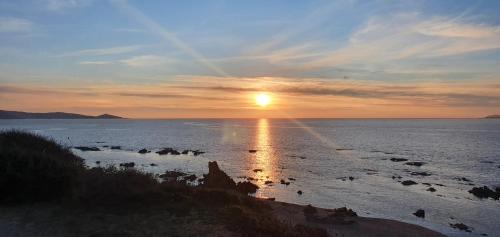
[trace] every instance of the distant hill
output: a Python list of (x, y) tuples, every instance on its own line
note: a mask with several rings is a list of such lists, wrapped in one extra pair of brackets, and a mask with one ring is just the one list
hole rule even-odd
[(16, 111), (10, 111), (0, 110), (0, 119), (122, 119), (122, 117), (112, 115), (108, 114), (104, 114), (96, 116), (83, 115), (79, 114), (59, 112), (39, 113), (20, 112)]
[(500, 115), (488, 115), (490, 116), (486, 116), (485, 118), (490, 119), (500, 119)]

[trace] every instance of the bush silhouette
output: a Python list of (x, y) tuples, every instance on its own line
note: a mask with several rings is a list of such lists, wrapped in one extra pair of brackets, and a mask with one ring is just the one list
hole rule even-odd
[(19, 131), (12, 130), (0, 132), (0, 203), (22, 203), (40, 201), (54, 201), (73, 194), (77, 182), (84, 169), (84, 165), (83, 160), (75, 155), (67, 148), (60, 145), (53, 141), (38, 135)]

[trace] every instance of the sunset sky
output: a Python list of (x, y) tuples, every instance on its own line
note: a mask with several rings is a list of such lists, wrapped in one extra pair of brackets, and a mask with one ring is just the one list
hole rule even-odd
[[(420, 117), (479, 117), (500, 112), (500, 1), (317, 1), (279, 1), (275, 0), (249, 1), (218, 0), (208, 1), (43, 0), (17, 1), (0, 0), (0, 109), (34, 112), (58, 111), (91, 114), (109, 113), (132, 118), (243, 118), (266, 117), (397, 118)], [(264, 108), (255, 103), (256, 95), (265, 91), (271, 98), (270, 104)]]

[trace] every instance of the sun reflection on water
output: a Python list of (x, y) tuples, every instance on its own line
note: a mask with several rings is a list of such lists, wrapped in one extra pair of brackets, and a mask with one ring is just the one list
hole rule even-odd
[[(276, 167), (274, 167), (274, 159), (272, 142), (269, 123), (268, 119), (259, 119), (257, 123), (256, 133), (255, 140), (255, 148), (257, 151), (255, 154), (253, 162), (253, 169), (259, 169), (263, 171), (253, 173), (254, 177), (258, 179), (258, 183), (262, 190), (268, 185), (264, 185), (266, 181), (275, 181), (275, 177), (274, 172)], [(256, 196), (261, 196), (262, 194)]]

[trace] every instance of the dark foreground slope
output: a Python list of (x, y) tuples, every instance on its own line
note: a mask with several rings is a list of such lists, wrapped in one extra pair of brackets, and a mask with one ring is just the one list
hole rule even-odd
[(10, 111), (0, 110), (0, 119), (121, 119), (121, 117), (116, 116), (108, 114), (104, 114), (96, 116), (83, 115), (79, 114), (59, 112), (39, 113), (33, 113), (14, 111)]
[(87, 169), (82, 164), (81, 159), (73, 155), (68, 149), (41, 137), (13, 131), (0, 133), (0, 181), (2, 192), (0, 203), (0, 236), (260, 236), (434, 236), (443, 236), (437, 233), (419, 226), (388, 220), (358, 217), (353, 211), (343, 208), (331, 210), (308, 207), (259, 199), (248, 196), (248, 192), (254, 192), (256, 187), (250, 183), (236, 183), (219, 168), (216, 162), (209, 162), (209, 173), (196, 183), (178, 177), (176, 172), (166, 172), (161, 183), (157, 177), (132, 169), (98, 168)]

